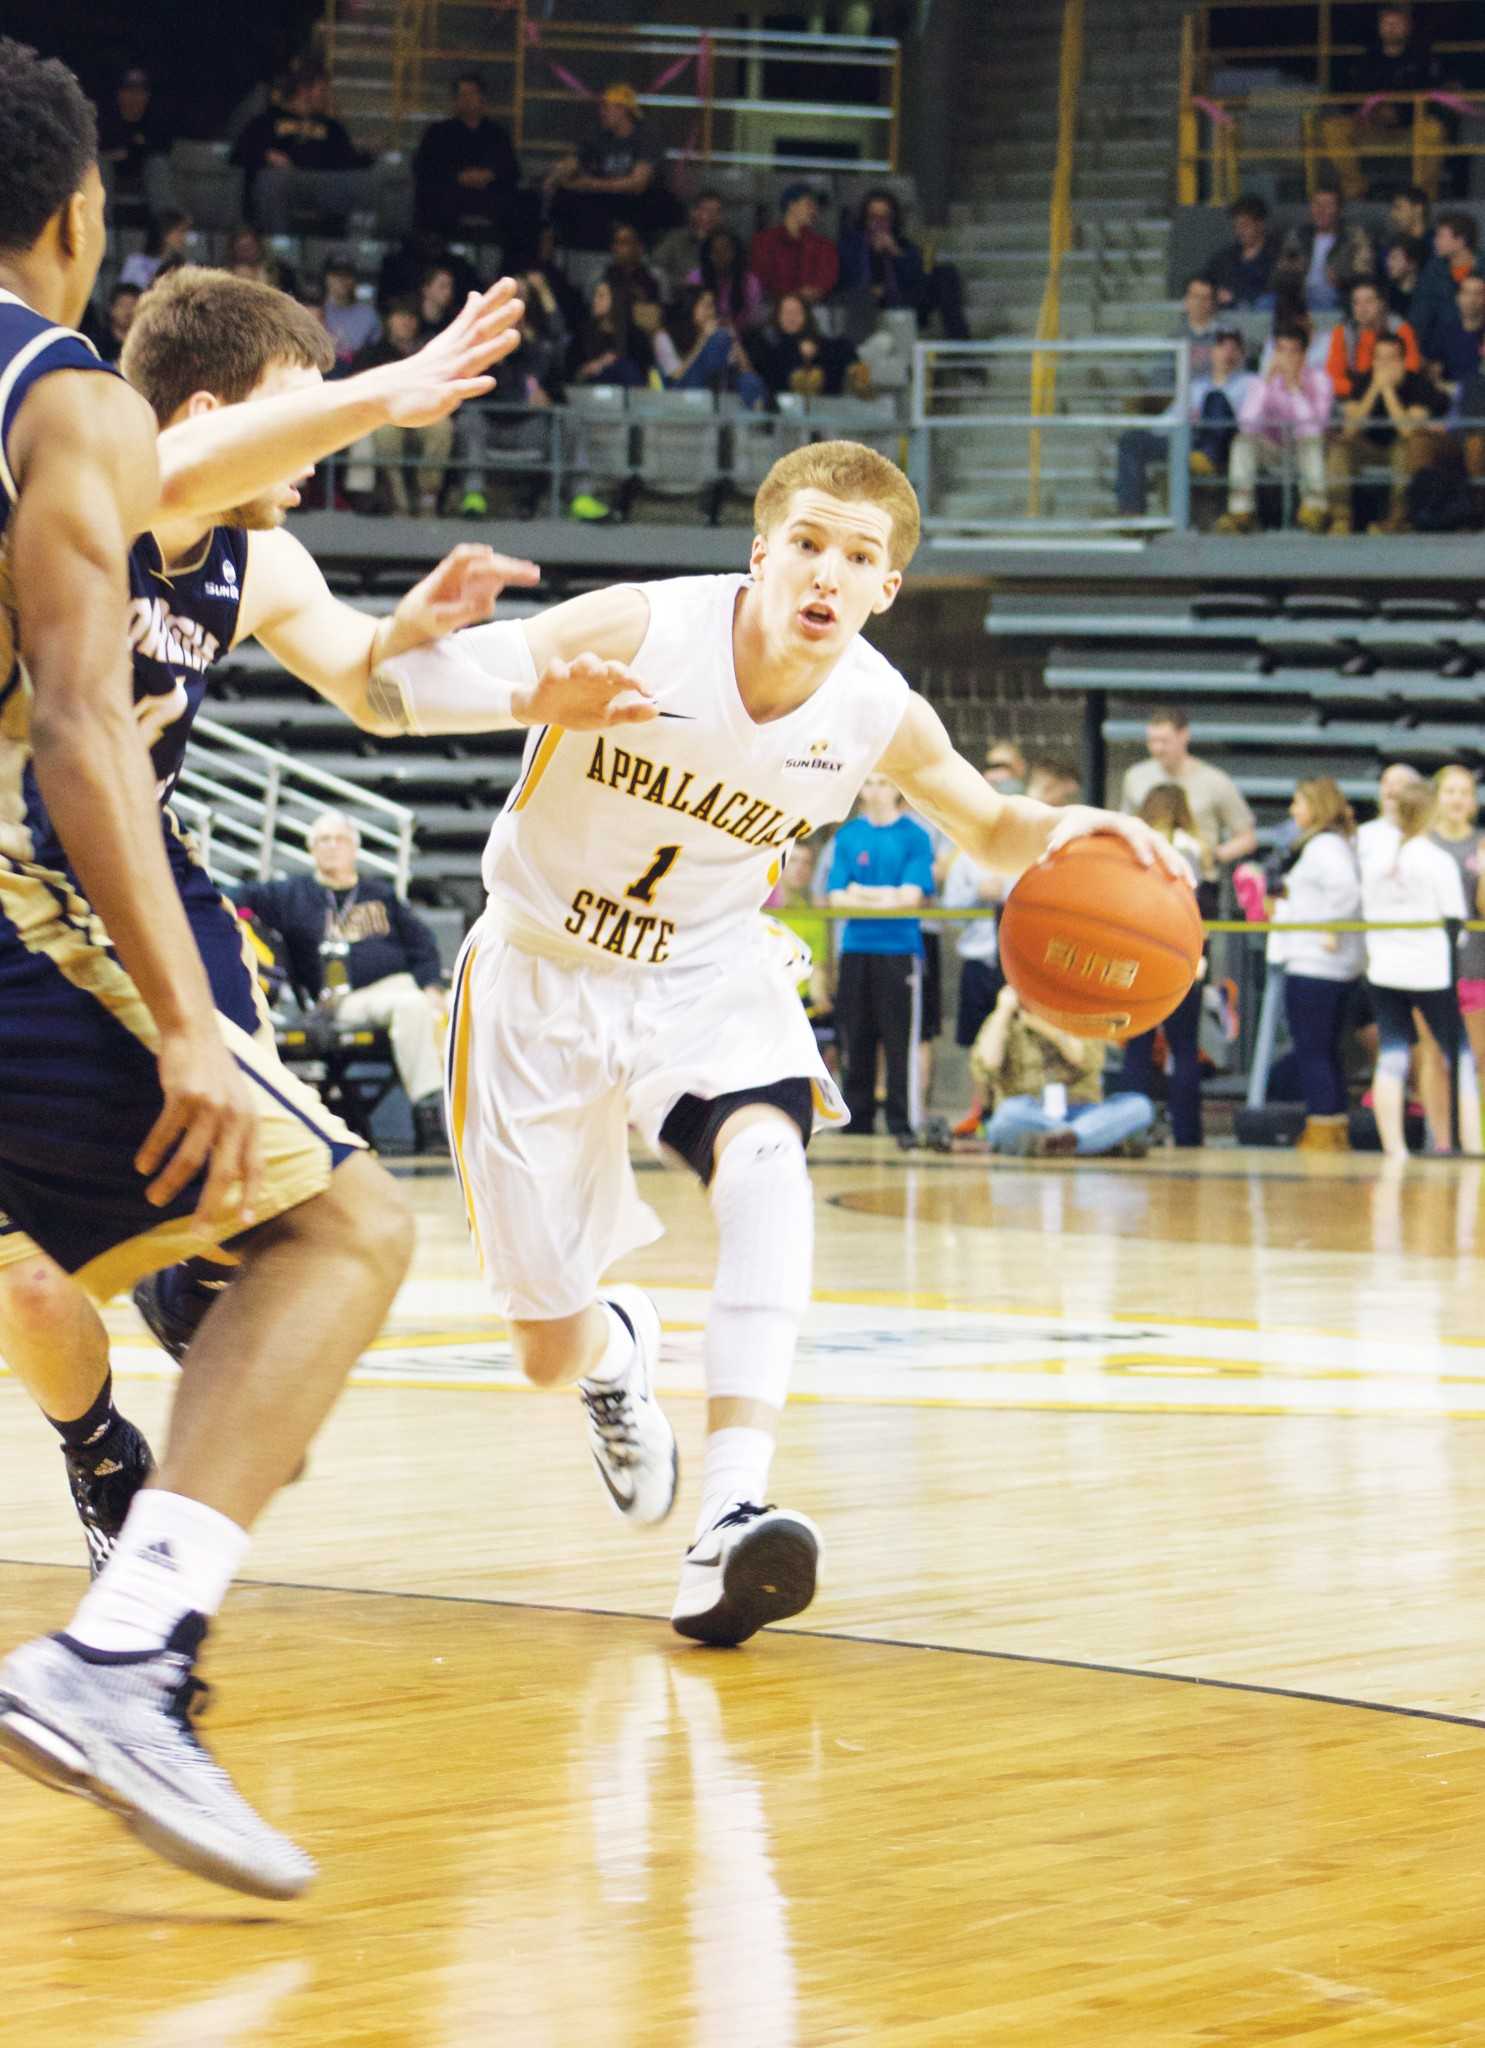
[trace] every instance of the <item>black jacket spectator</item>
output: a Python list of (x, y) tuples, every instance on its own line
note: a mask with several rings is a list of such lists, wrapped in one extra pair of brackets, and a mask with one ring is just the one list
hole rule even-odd
[(926, 265), (920, 247), (905, 233), (900, 206), (893, 192), (883, 189), (867, 193), (855, 220), (847, 224), (840, 235), (838, 291), (866, 298), (875, 310), (910, 309), (922, 323), (938, 312), (945, 339), (967, 339), (969, 331), (964, 317), (962, 280), (953, 264)]
[(334, 171), (364, 168), (371, 160), (355, 148), (345, 127), (331, 115), (311, 111), (297, 93), (294, 101), (287, 107), (270, 107), (246, 125), (231, 153), (231, 160), (241, 165), (251, 178), (266, 165), (283, 158), (286, 167), (309, 171)]
[(487, 114), (483, 82), (473, 73), (463, 75), (455, 85), (453, 117), (430, 125), (423, 135), (414, 158), (415, 212), (419, 228), (452, 236), (469, 229), (501, 240), (507, 270), (532, 260), (539, 210), (535, 195), (521, 193), (519, 163), (507, 129)]
[(1236, 238), (1210, 262), (1203, 274), (1215, 291), (1218, 307), (1268, 307), (1274, 302), (1274, 273), (1280, 252), (1277, 237), (1270, 231), (1267, 207), (1261, 199), (1244, 195), (1228, 210)]
[(349, 988), (359, 989), (393, 974), (410, 973), (421, 987), (437, 986), (442, 979), (439, 952), (433, 933), (386, 881), (359, 876), (352, 890), (332, 891), (313, 874), (284, 880), (246, 883), (236, 891), (236, 902), (282, 938), (288, 952), (290, 979), (308, 998), (317, 998), (323, 988), (322, 944), (326, 938), (327, 919), (338, 911), (350, 942), (345, 964)]
[(162, 202), (156, 184), (175, 137), (153, 103), (150, 75), (137, 66), (126, 70), (111, 101), (98, 107), (98, 160), (116, 207), (121, 201), (159, 211)]
[(857, 360), (854, 346), (844, 338), (821, 335), (810, 308), (796, 294), (787, 294), (780, 300), (773, 320), (762, 334), (749, 342), (749, 356), (755, 369), (773, 394), (791, 392), (807, 396), (840, 396), (850, 365)]

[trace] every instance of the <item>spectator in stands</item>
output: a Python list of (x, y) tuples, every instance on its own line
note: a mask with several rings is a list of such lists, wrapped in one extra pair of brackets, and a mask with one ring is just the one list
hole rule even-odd
[(544, 298), (551, 298), (569, 334), (575, 331), (583, 316), (584, 304), (582, 295), (565, 270), (557, 254), (554, 231), (549, 223), (543, 223), (538, 235), (536, 259), (526, 275), (526, 283)]
[(1433, 230), (1433, 257), (1424, 265), (1413, 299), (1410, 318), (1415, 327), (1423, 354), (1436, 359), (1438, 331), (1456, 308), (1458, 286), (1477, 268), (1478, 229), (1473, 215), (1462, 211), (1440, 214)]
[(285, 880), (244, 883), (236, 892), (237, 903), (285, 943), (292, 981), (305, 997), (329, 1010), (338, 1029), (387, 1029), (397, 1072), (413, 1108), (418, 1151), (443, 1151), (441, 1036), (448, 1009), (435, 935), (386, 881), (365, 875), (359, 869), (360, 834), (353, 820), (332, 810), (315, 819), (307, 837), (314, 873)]
[[(541, 417), (564, 395), (565, 367), (571, 340), (562, 312), (543, 275), (539, 271), (526, 276), (520, 347), (494, 369), (493, 408), (464, 406), (453, 416), (455, 472), (460, 481), (450, 493), (462, 517), (479, 520), (488, 517), (487, 470), (509, 469), (517, 476), (516, 517), (533, 518), (543, 493), (553, 451), (550, 424)], [(505, 410), (522, 406), (524, 413)]]
[[(1158, 1029), (1167, 1050), (1167, 1104), (1173, 1140), (1178, 1148), (1197, 1148), (1203, 1144), (1200, 1050), (1199, 1042), (1204, 988), (1204, 973)], [(1199, 897), (1210, 901), (1210, 885), (1202, 879), (1213, 871), (1216, 848), (1201, 834), (1186, 787), (1174, 780), (1150, 786), (1139, 805), (1138, 816), (1175, 846), (1188, 862)], [(1148, 1098), (1154, 1094), (1157, 1031), (1150, 1030), (1126, 1042), (1120, 1090)], [(1214, 914), (1203, 902), (1203, 916)]]
[(1033, 800), (1058, 808), (1077, 803), (1081, 795), (1081, 781), (1079, 771), (1074, 763), (1062, 756), (1047, 756), (1032, 760), (1026, 772), (1026, 795)]
[(637, 305), (644, 303), (660, 305), (662, 297), (660, 280), (647, 263), (644, 244), (636, 228), (630, 222), (615, 223), (609, 242), (609, 261), (603, 274), (616, 296), (632, 315)]
[(1144, 1156), (1156, 1112), (1149, 1096), (1122, 1092), (1104, 1099), (1101, 1077), (1107, 1051), (1103, 1044), (1061, 1030), (1022, 1005), (1014, 989), (1004, 986), (974, 1045), (970, 1063), (974, 1085), (992, 1110), (985, 1131), (992, 1152), (1014, 1156)]
[(1235, 239), (1211, 261), (1203, 275), (1213, 288), (1218, 307), (1271, 309), (1274, 303), (1274, 274), (1278, 260), (1278, 242), (1270, 228), (1268, 207), (1257, 195), (1244, 194), (1228, 209)]
[(106, 315), (99, 333), (93, 336), (100, 355), (106, 362), (117, 363), (142, 296), (140, 287), (120, 281), (115, 287), (109, 298)]
[(812, 308), (801, 293), (786, 292), (776, 306), (774, 319), (752, 345), (749, 352), (756, 369), (772, 393), (790, 392), (804, 396), (840, 396), (857, 360), (855, 348), (844, 337), (821, 335)]
[(455, 299), (462, 306), (471, 291), (479, 288), (481, 279), (466, 257), (447, 246), (438, 235), (427, 232), (417, 232), (386, 251), (379, 267), (374, 300), (383, 312), (392, 299), (419, 296), (424, 278), (430, 269), (441, 266), (453, 273)]
[(987, 746), (984, 774), (986, 781), (1001, 794), (1016, 795), (1024, 793), (1028, 774), (1026, 758), (1021, 748), (1013, 741), (995, 740)]
[(842, 929), (836, 1012), (845, 1065), (844, 1094), (851, 1116), (850, 1132), (870, 1136), (875, 1125), (877, 1057), (880, 1048), (886, 1065), (886, 1119), (889, 1132), (906, 1148), (916, 1142), (917, 1049), (922, 953), (921, 924), (915, 919), (872, 919), (872, 909), (916, 907), (933, 892), (932, 845), (926, 830), (903, 814), (899, 793), (884, 775), (872, 774), (862, 786), (860, 814), (846, 823), (835, 837), (829, 880), (829, 903), (858, 911)]
[(687, 283), (698, 281), (696, 277), (706, 243), (724, 224), (723, 198), (716, 191), (708, 189), (698, 193), (689, 206), (685, 223), (672, 228), (660, 239), (653, 252), (651, 261), (662, 282), (665, 302), (669, 304), (679, 300)]
[(794, 841), (789, 850), (783, 877), (765, 906), (769, 915), (800, 939), (810, 955), (810, 967), (800, 986), (800, 996), (823, 1047), (833, 1072), (834, 1020), (832, 1012), (830, 923), (814, 896), (818, 848), (811, 839)]
[(267, 234), (289, 233), (297, 210), (338, 217), (375, 207), (376, 185), (370, 158), (354, 147), (346, 130), (330, 111), (330, 81), (322, 72), (310, 72), (297, 77), (287, 107), (270, 107), (242, 130), (231, 156), (245, 171), (245, 209)]
[(235, 275), (255, 281), (297, 296), (297, 279), (290, 265), (275, 257), (270, 257), (257, 230), (250, 226), (244, 225), (233, 231), (229, 241), (226, 267)]
[(1372, 372), (1373, 353), (1378, 336), (1390, 335), (1400, 340), (1406, 370), (1412, 374), (1421, 371), (1423, 364), (1417, 337), (1409, 322), (1397, 320), (1389, 313), (1382, 288), (1374, 278), (1358, 279), (1350, 289), (1350, 318), (1332, 329), (1325, 369), (1338, 400), (1352, 399), (1366, 384)]
[(1427, 243), (1431, 233), (1431, 199), (1423, 186), (1411, 185), (1396, 191), (1388, 204), (1387, 227), (1390, 236)]
[(1353, 108), (1327, 110), (1320, 124), (1325, 150), (1335, 167), (1344, 197), (1354, 201), (1365, 197), (1368, 184), (1359, 160), (1359, 151), (1382, 144), (1393, 148), (1386, 168), (1400, 168), (1403, 151), (1410, 146), (1424, 191), (1437, 198), (1448, 134), (1436, 108), (1415, 109), (1415, 103), (1381, 96), (1430, 94), (1442, 89), (1444, 72), (1405, 6), (1384, 5), (1379, 9), (1372, 45), (1342, 68), (1336, 90), (1362, 96)]
[(1363, 226), (1343, 220), (1339, 188), (1331, 183), (1321, 182), (1309, 197), (1309, 221), (1290, 230), (1282, 244), (1274, 278), (1276, 300), (1314, 312), (1331, 312), (1341, 307), (1353, 278), (1372, 275), (1376, 267), (1370, 238)]
[(638, 96), (632, 85), (617, 82), (605, 89), (596, 106), (597, 132), (577, 151), (558, 160), (543, 183), (559, 241), (565, 246), (592, 251), (608, 248), (614, 220), (625, 220), (646, 232), (664, 226), (664, 196), (658, 185), (658, 148), (650, 142), (642, 121)]
[(892, 191), (881, 189), (867, 193), (854, 219), (842, 228), (839, 245), (839, 288), (842, 294), (859, 296), (876, 312), (906, 308), (913, 312), (921, 329), (936, 313), (945, 339), (968, 340), (961, 274), (953, 263), (926, 264), (920, 247), (904, 231), (900, 206)]
[(1485, 342), (1485, 276), (1473, 271), (1462, 279), (1457, 289), (1455, 307), (1448, 317), (1438, 323), (1434, 330), (1434, 351), (1429, 361), (1436, 381), (1451, 400), (1458, 401), (1465, 385), (1480, 371), (1482, 346)]
[(1405, 341), (1400, 335), (1383, 332), (1373, 336), (1373, 347), (1368, 351), (1369, 377), (1359, 396), (1342, 404), (1340, 430), (1330, 445), (1328, 465), (1331, 503), (1331, 534), (1348, 535), (1354, 530), (1354, 488), (1362, 463), (1371, 453), (1385, 453), (1392, 473), (1389, 513), (1368, 527), (1373, 534), (1401, 534), (1412, 530), (1406, 513), (1409, 481), (1436, 456), (1438, 442), (1430, 424), (1448, 411), (1449, 400), (1425, 374), (1408, 368)]
[[(1474, 774), (1464, 765), (1452, 762), (1434, 775), (1435, 809), (1430, 837), (1458, 866), (1469, 919), (1485, 917), (1485, 837), (1478, 825), (1478, 788)], [(1464, 933), (1456, 957), (1457, 995), (1477, 1078), (1485, 1072), (1485, 933)]]
[[(1296, 1056), (1307, 1114), (1301, 1149), (1348, 1150), (1347, 1089), (1341, 1057), (1342, 1036), (1352, 988), (1365, 969), (1365, 945), (1360, 934), (1274, 930), (1266, 946), (1269, 964), (1284, 967), (1286, 1016)], [(1295, 832), (1280, 862), (1270, 920), (1277, 926), (1357, 920), (1361, 914), (1361, 886), (1354, 814), (1337, 784), (1330, 778), (1312, 778), (1299, 783), (1289, 809)]]
[(1403, 236), (1389, 242), (1384, 252), (1384, 269), (1386, 296), (1389, 309), (1394, 317), (1414, 325), (1414, 303), (1424, 267), (1428, 260), (1428, 245), (1422, 238)]
[(520, 166), (507, 128), (488, 113), (484, 81), (477, 72), (465, 72), (454, 83), (452, 116), (427, 126), (413, 159), (416, 223), (420, 229), (456, 239), (467, 233), (506, 244), (516, 240), (529, 252), (531, 221), (522, 215), (520, 203)]
[(759, 328), (767, 318), (767, 305), (761, 284), (747, 264), (746, 255), (736, 237), (723, 226), (708, 236), (702, 246), (697, 266), (687, 275), (687, 286), (705, 285), (714, 293), (720, 317), (740, 332)]
[(749, 410), (759, 406), (768, 396), (768, 388), (754, 369), (734, 326), (720, 317), (716, 296), (708, 285), (690, 287), (686, 304), (677, 315), (675, 336), (661, 329), (652, 346), (666, 389), (736, 390)]
[[(453, 425), (448, 419), (415, 429), (383, 424), (369, 436), (379, 475), (384, 509), (404, 515), (436, 512), (442, 482), (453, 450)], [(351, 367), (357, 372), (409, 357), (426, 339), (416, 300), (398, 299), (386, 308), (383, 337), (363, 351)], [(409, 465), (416, 462), (416, 497), (408, 490)]]
[(1250, 806), (1226, 772), (1190, 752), (1190, 720), (1185, 710), (1166, 706), (1150, 712), (1145, 735), (1149, 758), (1131, 767), (1124, 776), (1119, 809), (1138, 815), (1151, 791), (1164, 784), (1177, 784), (1185, 793), (1194, 823), (1190, 830), (1208, 852), (1197, 895), (1206, 916), (1216, 915), (1219, 871), (1252, 854), (1257, 848), (1256, 822)]
[[(1243, 338), (1235, 329), (1215, 329), (1206, 353), (1207, 365), (1203, 374), (1193, 376), (1188, 395), (1187, 417), (1193, 428), (1189, 464), (1192, 474), (1205, 478), (1225, 475), (1240, 411), (1256, 381), (1246, 369)], [(1117, 446), (1116, 501), (1121, 516), (1143, 517), (1147, 506), (1149, 469), (1152, 462), (1163, 463), (1171, 457), (1173, 437), (1150, 428), (1132, 428), (1120, 433)], [(1161, 417), (1173, 423), (1178, 416), (1178, 405), (1174, 400)]]
[[(1460, 1010), (1451, 985), (1450, 941), (1445, 930), (1377, 930), (1366, 934), (1367, 974), (1381, 1046), (1373, 1082), (1373, 1105), (1384, 1154), (1406, 1157), (1404, 1125), (1405, 1091), (1412, 1049), (1420, 1039), (1414, 1014), (1422, 1020), (1446, 1064), (1458, 1054), (1462, 1036)], [(1360, 838), (1363, 916), (1370, 924), (1429, 923), (1468, 915), (1465, 894), (1455, 860), (1428, 838), (1436, 800), (1433, 788), (1419, 779), (1401, 788), (1396, 797), (1396, 827)], [(1442, 1154), (1452, 1150), (1446, 1089), (1441, 1099), (1435, 1087), (1424, 1092), (1432, 1149)], [(1467, 1150), (1479, 1150), (1478, 1098), (1473, 1077), (1461, 1074), (1461, 1122)], [(1420, 1082), (1427, 1076), (1429, 1062), (1420, 1066)]]
[(382, 322), (373, 306), (357, 299), (357, 280), (353, 262), (345, 255), (332, 255), (326, 263), (323, 275), (324, 297), (321, 317), (335, 344), (338, 367), (347, 370), (358, 355), (381, 339)]
[(180, 209), (169, 209), (156, 217), (146, 238), (145, 249), (126, 256), (120, 270), (119, 281), (144, 291), (159, 273), (162, 263), (172, 255), (182, 262), (187, 260), (193, 235), (193, 217)]
[(835, 291), (839, 274), (839, 259), (835, 244), (818, 231), (819, 205), (816, 193), (807, 183), (797, 182), (786, 187), (781, 196), (779, 221), (754, 235), (748, 260), (766, 295), (777, 304), (788, 294), (798, 295), (809, 307), (824, 301)]
[(453, 266), (445, 261), (438, 261), (427, 268), (419, 282), (418, 305), (423, 341), (427, 341), (450, 325), (456, 316), (459, 308), (456, 292), (456, 280)]
[(156, 219), (175, 208), (176, 201), (169, 156), (175, 136), (154, 105), (150, 74), (139, 65), (125, 69), (111, 99), (98, 105), (98, 162), (107, 188), (110, 210), (116, 220), (147, 215)]
[[(1004, 984), (998, 953), (998, 927), (996, 913), (1010, 886), (1004, 877), (977, 866), (967, 853), (959, 852), (949, 863), (941, 892), (944, 908), (984, 913), (959, 925), (956, 946), (960, 968), (955, 1040), (966, 1051), (973, 1048)], [(980, 1129), (986, 1107), (977, 1089), (968, 1111), (955, 1128), (954, 1136), (970, 1136)]]
[(594, 285), (588, 309), (575, 336), (569, 360), (569, 382), (579, 384), (618, 384), (633, 388), (643, 387), (646, 379), (629, 314), (606, 279), (600, 278)]
[(1256, 486), (1259, 469), (1286, 469), (1291, 463), (1298, 476), (1301, 500), (1297, 523), (1308, 532), (1323, 533), (1329, 524), (1324, 438), (1334, 402), (1328, 376), (1306, 362), (1307, 331), (1299, 324), (1279, 324), (1274, 330), (1272, 360), (1264, 375), (1251, 379), (1239, 412), (1239, 428), (1230, 459), (1228, 508), (1215, 529), (1226, 534), (1256, 531)]

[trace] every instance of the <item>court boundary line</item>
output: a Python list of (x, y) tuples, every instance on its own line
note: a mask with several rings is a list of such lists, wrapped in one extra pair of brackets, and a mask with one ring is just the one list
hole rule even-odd
[[(1120, 1677), (1280, 1699), (1485, 1730), (1485, 1718), (1306, 1689), (1034, 1653), (999, 1650), (893, 1637), (874, 1637), (843, 1630), (772, 1628), (768, 1632), (778, 1637), (809, 1642), (838, 1642), (858, 1647), (917, 1652)], [(636, 1610), (598, 1608), (568, 1603), (524, 1601), (494, 1596), (410, 1589), (370, 1588), (244, 1577), (233, 1582), (236, 1587), (473, 1606), (513, 1613), (533, 1613), (632, 1622), (668, 1628), (667, 1617)], [(83, 1573), (87, 1566), (0, 1557), (0, 1568)]]

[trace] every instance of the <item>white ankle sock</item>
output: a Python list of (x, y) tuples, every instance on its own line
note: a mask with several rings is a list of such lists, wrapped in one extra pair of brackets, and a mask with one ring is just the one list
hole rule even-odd
[(249, 1547), (249, 1534), (221, 1513), (195, 1500), (151, 1487), (136, 1495), (112, 1558), (84, 1597), (65, 1633), (91, 1648), (110, 1652), (150, 1650), (162, 1646), (185, 1613), (215, 1614)]
[(581, 1384), (600, 1386), (614, 1386), (624, 1379), (637, 1354), (637, 1346), (633, 1331), (611, 1302), (600, 1298), (598, 1305), (608, 1319), (609, 1335), (605, 1350), (591, 1371), (583, 1376)]
[(693, 1541), (700, 1536), (730, 1507), (744, 1500), (763, 1506), (775, 1444), (774, 1436), (767, 1430), (749, 1427), (728, 1427), (713, 1432), (707, 1440), (702, 1473), (702, 1501)]

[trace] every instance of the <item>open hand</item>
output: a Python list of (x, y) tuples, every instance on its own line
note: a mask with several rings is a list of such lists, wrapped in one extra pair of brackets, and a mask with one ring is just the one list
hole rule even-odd
[(554, 659), (530, 689), (514, 692), (511, 710), (519, 721), (528, 725), (556, 725), (573, 732), (600, 731), (613, 727), (652, 721), (658, 713), (647, 684), (626, 665), (585, 653), (568, 663)]
[(1139, 819), (1086, 806), (1068, 806), (1058, 813), (1058, 821), (1048, 840), (1043, 859), (1048, 858), (1076, 839), (1099, 833), (1106, 833), (1123, 838), (1133, 847), (1144, 865), (1161, 864), (1171, 874), (1189, 886), (1194, 886), (1190, 869), (1184, 857), (1175, 846)]
[(488, 619), (505, 587), (531, 588), (540, 581), (540, 569), (532, 562), (496, 553), (484, 544), (463, 543), (455, 547), (434, 570), (403, 597), (393, 616), (391, 630), (378, 658), (384, 659)]
[(426, 426), (447, 417), (465, 400), (488, 393), (495, 385), (487, 371), (518, 348), (525, 309), (513, 280), (503, 277), (482, 294), (471, 294), (460, 314), (422, 348), (403, 360), (362, 373), (385, 407), (387, 423), (403, 427)]

